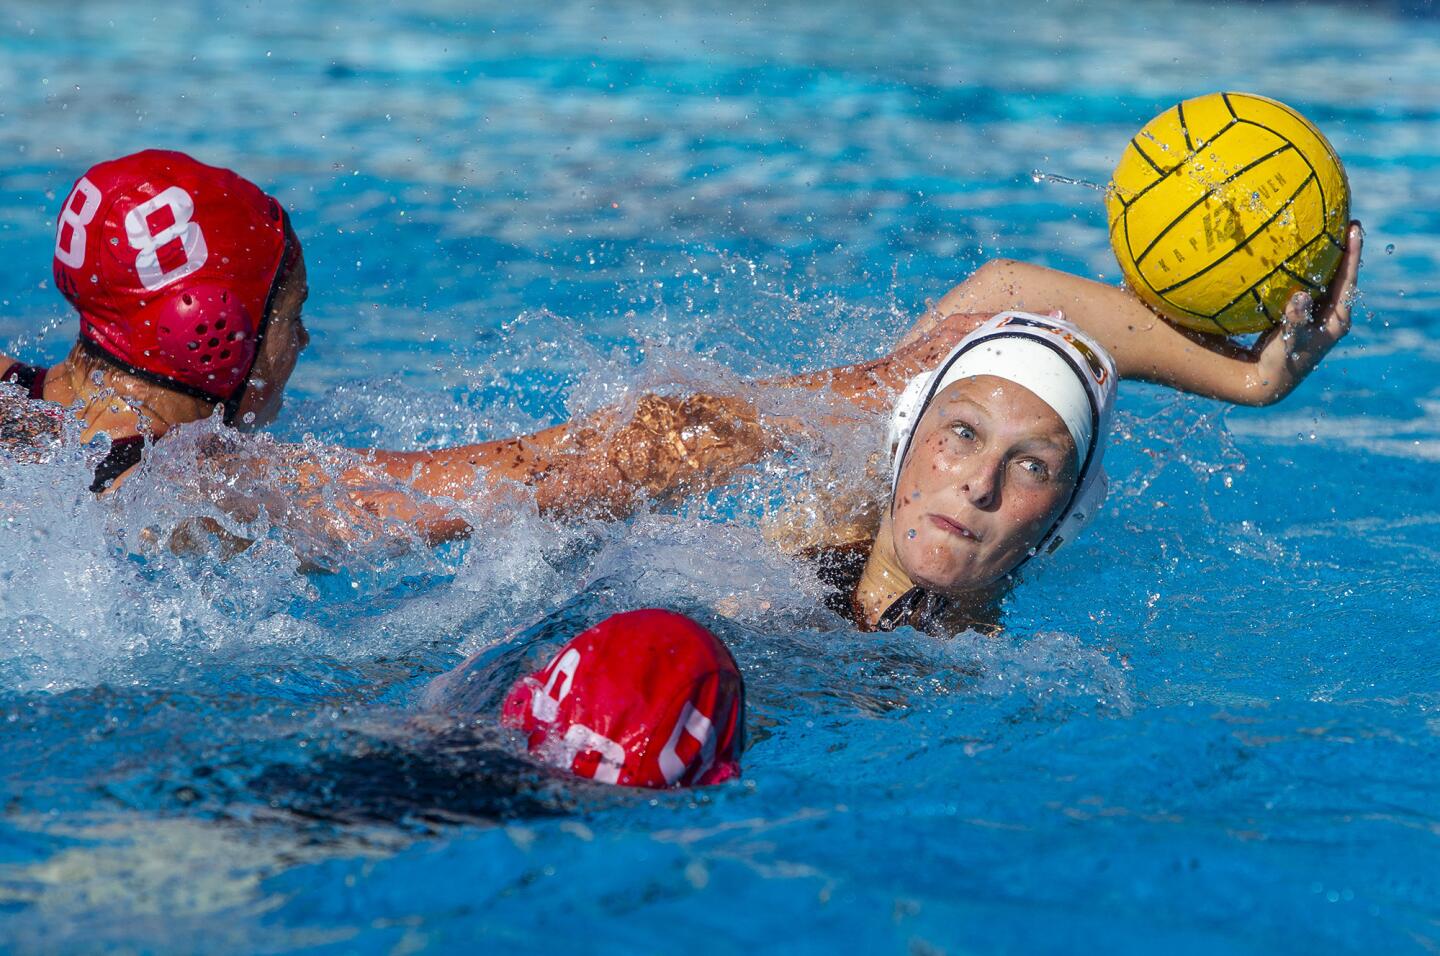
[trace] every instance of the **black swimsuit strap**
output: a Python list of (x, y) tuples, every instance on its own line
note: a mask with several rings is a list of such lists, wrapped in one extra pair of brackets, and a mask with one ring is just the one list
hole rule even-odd
[(13, 383), (26, 390), (29, 398), (37, 400), (43, 399), (43, 391), (47, 368), (28, 365), (20, 362), (14, 362), (0, 377), (0, 382)]
[(876, 622), (876, 631), (888, 632), (904, 624), (919, 628), (933, 616), (935, 609), (932, 605), (932, 594), (915, 585), (894, 601), (884, 612)]
[(140, 461), (144, 450), (144, 438), (140, 436), (112, 439), (110, 450), (106, 457), (97, 465), (89, 490), (95, 494), (108, 489), (116, 478)]

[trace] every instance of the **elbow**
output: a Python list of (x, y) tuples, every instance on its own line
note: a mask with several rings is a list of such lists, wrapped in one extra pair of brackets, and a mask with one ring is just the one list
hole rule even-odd
[(1008, 309), (1022, 309), (1037, 311), (1040, 302), (1044, 300), (1048, 270), (1030, 263), (1010, 258), (995, 258), (987, 261), (974, 271), (960, 288), (967, 294), (966, 312), (996, 312)]
[(1246, 381), (1236, 394), (1229, 396), (1230, 401), (1238, 405), (1250, 407), (1267, 407), (1278, 403), (1288, 395), (1291, 389), (1258, 374), (1252, 374)]
[(979, 314), (998, 311), (1011, 306), (1019, 272), (1025, 265), (1013, 259), (997, 258), (986, 261), (972, 272), (959, 284), (953, 287), (931, 310), (939, 317), (954, 314)]
[(1008, 280), (1013, 280), (1016, 274), (1025, 264), (1017, 260), (1006, 258), (994, 258), (987, 261), (974, 271), (966, 282), (967, 285), (981, 285), (991, 288), (998, 288)]
[(974, 270), (958, 285), (952, 288), (940, 303), (941, 311), (947, 311), (947, 304), (954, 306), (950, 311), (973, 311), (976, 304), (1001, 287), (1008, 276), (1012, 275), (1020, 263), (1013, 259), (997, 258), (988, 260)]

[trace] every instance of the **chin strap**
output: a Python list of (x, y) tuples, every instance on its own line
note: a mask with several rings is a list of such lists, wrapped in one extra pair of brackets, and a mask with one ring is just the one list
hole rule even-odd
[(891, 604), (882, 614), (876, 622), (876, 631), (892, 631), (896, 628), (906, 624), (918, 628), (937, 613), (942, 606), (945, 599), (918, 586), (912, 586)]

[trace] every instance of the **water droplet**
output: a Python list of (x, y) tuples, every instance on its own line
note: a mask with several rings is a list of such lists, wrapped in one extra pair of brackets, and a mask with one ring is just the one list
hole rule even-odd
[(1395, 251), (1395, 244), (1391, 243), (1385, 246), (1385, 251), (1387, 255), (1393, 255)]
[(1038, 169), (1031, 171), (1032, 183), (1048, 183), (1064, 185), (1079, 186), (1102, 192), (1109, 192), (1109, 186), (1091, 181), (1067, 176), (1047, 173)]

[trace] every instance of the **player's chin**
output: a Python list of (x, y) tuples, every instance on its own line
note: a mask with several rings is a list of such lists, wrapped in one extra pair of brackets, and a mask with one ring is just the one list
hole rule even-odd
[(932, 546), (901, 550), (899, 555), (902, 566), (913, 583), (929, 591), (948, 594), (969, 592), (989, 587), (992, 577), (987, 571), (983, 561), (978, 560), (974, 554), (960, 554), (954, 547)]

